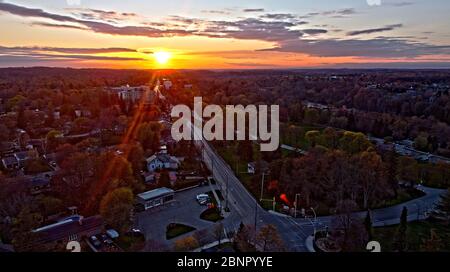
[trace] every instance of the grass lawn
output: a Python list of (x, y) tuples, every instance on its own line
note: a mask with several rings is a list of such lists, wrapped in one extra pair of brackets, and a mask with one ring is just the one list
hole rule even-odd
[(115, 241), (118, 246), (125, 251), (137, 251), (141, 249), (145, 246), (145, 237), (143, 236), (137, 236), (129, 235), (125, 234), (118, 237)]
[(426, 194), (422, 191), (418, 190), (414, 188), (403, 188), (398, 191), (398, 195), (396, 199), (387, 200), (382, 202), (378, 205), (372, 208), (376, 209), (379, 208), (383, 208), (392, 206), (409, 201), (410, 200), (418, 198), (423, 196)]
[[(430, 239), (431, 235), (431, 229), (434, 229), (441, 240), (440, 251), (450, 252), (450, 243), (447, 242), (450, 240), (450, 227), (440, 223), (426, 221), (409, 222), (407, 228), (407, 233), (408, 251), (415, 252), (422, 251), (421, 246), (424, 240)], [(381, 245), (383, 252), (389, 252), (393, 251), (393, 243), (397, 234), (398, 225), (386, 227), (374, 228), (374, 240), (379, 241)]]
[(182, 235), (190, 232), (195, 230), (195, 228), (186, 225), (174, 223), (172, 223), (168, 225), (166, 229), (166, 239), (168, 239), (169, 240)]
[(210, 208), (201, 213), (200, 218), (203, 220), (214, 222), (216, 222), (222, 220), (223, 218), (220, 214), (218, 210), (215, 208)]

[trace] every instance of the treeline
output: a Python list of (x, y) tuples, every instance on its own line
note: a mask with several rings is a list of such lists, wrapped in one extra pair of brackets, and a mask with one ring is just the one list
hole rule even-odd
[[(280, 104), (280, 118), (282, 122), (289, 122), (329, 126), (371, 134), (378, 137), (393, 137), (394, 140), (417, 139), (418, 149), (450, 156), (450, 76), (450, 71), (441, 71), (363, 71), (342, 73), (338, 71), (330, 72), (286, 72), (280, 74), (236, 72), (239, 76), (232, 78), (226, 72), (221, 76), (214, 74), (197, 79), (198, 88), (204, 102), (222, 105), (231, 104)], [(307, 106), (310, 101), (321, 105)]]

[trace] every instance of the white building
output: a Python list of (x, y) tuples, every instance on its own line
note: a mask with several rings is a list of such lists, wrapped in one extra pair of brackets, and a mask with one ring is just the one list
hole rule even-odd
[(152, 172), (159, 169), (178, 169), (180, 162), (176, 157), (163, 153), (159, 153), (153, 155), (146, 160), (147, 162), (147, 167), (148, 171)]
[(160, 188), (145, 192), (137, 195), (137, 200), (139, 204), (143, 205), (145, 210), (155, 207), (161, 206), (162, 205), (173, 200), (175, 192), (171, 189), (170, 189), (163, 187), (161, 188)]
[(149, 101), (153, 100), (155, 94), (153, 90), (151, 90), (149, 86), (145, 86), (145, 85), (141, 86), (131, 87), (128, 85), (125, 86), (117, 87), (110, 89), (118, 95), (120, 99), (133, 102), (133, 103), (138, 102), (144, 95), (148, 96), (146, 98), (148, 102)]
[(169, 80), (164, 80), (163, 84), (165, 89), (168, 90), (170, 90), (173, 85), (171, 81)]

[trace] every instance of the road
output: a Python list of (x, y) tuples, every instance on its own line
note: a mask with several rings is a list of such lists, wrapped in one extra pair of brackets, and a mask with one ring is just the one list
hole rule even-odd
[(201, 141), (196, 141), (197, 146), (202, 150), (202, 157), (204, 162), (211, 171), (214, 178), (217, 182), (223, 193), (225, 198), (228, 192), (228, 204), (232, 214), (235, 213), (234, 220), (238, 220), (238, 222), (233, 222), (230, 220), (225, 224), (237, 225), (241, 222), (250, 225), (254, 225), (258, 228), (264, 225), (271, 224), (276, 226), (285, 243), (288, 251), (306, 251), (304, 244), (306, 238), (313, 232), (313, 228), (311, 224), (308, 225), (289, 217), (275, 215), (263, 209), (253, 197), (245, 188), (236, 176), (230, 167), (214, 150), (206, 140)]
[[(202, 156), (203, 160), (213, 174), (225, 197), (227, 193), (227, 184), (228, 186), (228, 203), (232, 213), (238, 213), (233, 219), (241, 222), (234, 222), (229, 219), (227, 224), (236, 225), (243, 221), (244, 224), (255, 225), (255, 219), (257, 227), (268, 224), (275, 225), (284, 241), (288, 251), (306, 251), (305, 242), (306, 238), (314, 233), (314, 229), (324, 229), (332, 224), (332, 216), (317, 217), (316, 219), (294, 218), (287, 216), (278, 215), (268, 212), (262, 208), (235, 175), (231, 168), (217, 153), (206, 140), (201, 141), (196, 141), (197, 146), (202, 150)], [(373, 210), (372, 214), (374, 226), (381, 226), (398, 224), (401, 212), (405, 205), (408, 209), (408, 221), (413, 221), (426, 218), (426, 213), (431, 210), (440, 199), (440, 195), (446, 192), (446, 190), (436, 189), (419, 186), (418, 189), (423, 190), (427, 195), (401, 204), (386, 208)], [(362, 218), (366, 217), (366, 212), (357, 212), (356, 215)]]

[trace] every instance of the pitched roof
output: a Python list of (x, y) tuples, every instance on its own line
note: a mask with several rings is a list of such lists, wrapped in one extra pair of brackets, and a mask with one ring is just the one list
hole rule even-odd
[(87, 218), (83, 218), (79, 215), (78, 218), (72, 217), (54, 224), (50, 225), (34, 230), (34, 232), (42, 234), (37, 243), (47, 243), (65, 239), (72, 235), (78, 235), (87, 232), (93, 232), (98, 231), (100, 232), (103, 227), (104, 221), (100, 216), (92, 216)]
[(23, 152), (18, 152), (14, 153), (14, 155), (17, 159), (18, 160), (24, 160), (28, 159), (29, 156), (27, 155), (29, 154), (28, 151), (21, 151)]
[(157, 159), (162, 162), (165, 163), (179, 163), (179, 160), (175, 157), (168, 154), (162, 153), (157, 153), (159, 154), (155, 154), (148, 158), (146, 159), (147, 163), (149, 163)]
[(15, 156), (8, 156), (10, 157), (6, 157), (2, 159), (3, 164), (6, 166), (8, 166), (13, 165), (18, 163), (18, 161)]

